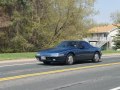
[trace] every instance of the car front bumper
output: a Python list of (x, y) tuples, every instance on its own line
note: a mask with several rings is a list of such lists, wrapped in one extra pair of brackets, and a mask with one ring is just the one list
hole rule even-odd
[(46, 61), (51, 62), (62, 62), (60, 63), (65, 62), (66, 58), (65, 56), (55, 57), (45, 57), (44, 55), (45, 59), (42, 59), (41, 56), (36, 56), (36, 58), (38, 61), (42, 61), (42, 62)]

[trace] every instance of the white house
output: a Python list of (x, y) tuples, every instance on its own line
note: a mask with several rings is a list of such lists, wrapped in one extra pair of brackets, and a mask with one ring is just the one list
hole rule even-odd
[(118, 30), (117, 26), (113, 25), (109, 25), (105, 26), (102, 26), (91, 28), (89, 31), (91, 34), (92, 35), (84, 39), (87, 41), (91, 44), (95, 46), (100, 47), (103, 49), (113, 49), (111, 48), (115, 45), (114, 44), (113, 40), (116, 35), (117, 34), (119, 29)]

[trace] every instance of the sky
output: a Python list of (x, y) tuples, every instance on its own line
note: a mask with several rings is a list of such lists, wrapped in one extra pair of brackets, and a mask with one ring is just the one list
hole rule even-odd
[(99, 11), (99, 12), (95, 17), (94, 15), (94, 20), (98, 23), (112, 23), (112, 21), (110, 17), (111, 13), (118, 11), (120, 12), (120, 0), (96, 0), (95, 6), (95, 10)]

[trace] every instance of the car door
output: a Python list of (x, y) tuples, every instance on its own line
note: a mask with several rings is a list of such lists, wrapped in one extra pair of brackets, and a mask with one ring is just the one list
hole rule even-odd
[(89, 45), (85, 42), (81, 41), (80, 43), (79, 41), (78, 48), (79, 55), (78, 56), (79, 60), (86, 60), (91, 59), (91, 54), (92, 56), (91, 51), (91, 49)]
[(85, 52), (84, 48), (80, 42), (78, 42), (76, 52), (76, 59), (79, 60), (84, 60), (86, 58), (84, 56)]

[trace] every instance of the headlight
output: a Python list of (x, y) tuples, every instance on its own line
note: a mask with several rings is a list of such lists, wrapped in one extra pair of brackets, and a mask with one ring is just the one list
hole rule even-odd
[(37, 53), (36, 56), (40, 56), (40, 53)]
[(54, 57), (64, 56), (64, 54), (56, 53), (52, 53), (51, 56)]

